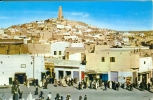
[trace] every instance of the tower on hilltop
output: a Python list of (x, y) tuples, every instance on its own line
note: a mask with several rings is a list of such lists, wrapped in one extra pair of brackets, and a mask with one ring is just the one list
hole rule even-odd
[(61, 21), (63, 17), (62, 12), (62, 7), (60, 6), (58, 10), (58, 20)]

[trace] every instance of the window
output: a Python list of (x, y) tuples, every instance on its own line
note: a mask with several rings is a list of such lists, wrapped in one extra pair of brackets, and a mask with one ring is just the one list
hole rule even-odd
[(101, 60), (101, 62), (105, 62), (105, 57), (102, 57)]
[(146, 64), (145, 60), (144, 63), (145, 64)]
[(26, 64), (21, 64), (21, 68), (26, 68)]
[(60, 50), (59, 53), (60, 56), (62, 54)]
[(110, 57), (110, 62), (115, 62), (115, 57)]
[(57, 55), (57, 53), (58, 52), (54, 51), (54, 55)]

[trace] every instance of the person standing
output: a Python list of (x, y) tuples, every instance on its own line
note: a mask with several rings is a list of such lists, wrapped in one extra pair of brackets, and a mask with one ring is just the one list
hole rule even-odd
[(61, 100), (63, 100), (63, 96), (61, 96)]
[(70, 94), (68, 94), (66, 98), (66, 100), (70, 100)]
[(42, 80), (40, 80), (39, 82), (39, 86), (41, 89), (42, 85)]
[(11, 88), (11, 93), (14, 94), (15, 88), (15, 86), (13, 84)]
[(12, 95), (9, 99), (9, 100), (13, 100)]
[(13, 100), (19, 100), (18, 95), (19, 94), (15, 91), (13, 95)]
[(27, 100), (32, 100), (32, 96), (31, 91), (27, 98)]
[(87, 100), (87, 96), (85, 94), (84, 99), (85, 100)]
[(38, 95), (38, 86), (36, 86), (35, 94), (33, 95)]
[(56, 100), (58, 100), (60, 98), (60, 94), (58, 93), (57, 92), (55, 99)]
[(23, 91), (20, 91), (19, 94), (19, 99), (21, 100), (22, 98)]
[(39, 97), (42, 98), (43, 98), (43, 92), (41, 90), (40, 93)]
[(148, 91), (150, 91), (150, 83), (148, 81)]
[(109, 88), (112, 89), (112, 81), (110, 81), (109, 84)]
[(27, 80), (27, 88), (29, 88), (29, 80)]
[(82, 96), (80, 94), (79, 99), (80, 100), (82, 100)]
[(49, 99), (51, 100), (51, 91), (48, 95)]
[(46, 100), (50, 100), (48, 96)]
[(97, 82), (95, 80), (95, 87), (96, 91), (97, 89), (98, 85), (97, 87)]
[(107, 82), (104, 82), (104, 86), (106, 88), (102, 91), (107, 90)]

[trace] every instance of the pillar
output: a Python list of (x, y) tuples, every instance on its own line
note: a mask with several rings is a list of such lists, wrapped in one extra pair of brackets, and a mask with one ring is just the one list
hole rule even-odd
[(71, 78), (75, 78), (73, 76), (73, 71), (71, 71)]

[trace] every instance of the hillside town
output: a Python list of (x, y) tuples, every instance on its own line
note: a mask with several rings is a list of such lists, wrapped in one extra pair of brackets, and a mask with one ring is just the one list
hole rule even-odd
[(62, 79), (66, 78), (67, 81), (70, 81), (67, 79), (73, 79), (76, 84), (80, 84), (80, 82), (85, 81), (87, 86), (91, 85), (93, 81), (104, 82), (119, 82), (120, 85), (126, 83), (133, 84), (133, 87), (138, 87), (143, 83), (143, 89), (148, 90), (148, 84), (153, 85), (153, 31), (119, 31), (108, 29), (104, 29), (89, 25), (83, 22), (74, 21), (64, 18), (61, 5), (58, 9), (58, 13), (57, 18), (51, 18), (44, 20), (36, 21), (19, 25), (14, 25), (4, 29), (0, 28), (0, 85), (12, 85), (17, 81), (21, 84), (33, 83), (45, 85), (44, 79), (50, 79), (50, 83), (57, 85), (59, 81), (59, 83), (65, 87), (67, 82), (62, 84)]

